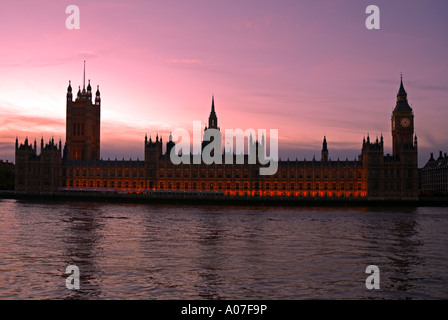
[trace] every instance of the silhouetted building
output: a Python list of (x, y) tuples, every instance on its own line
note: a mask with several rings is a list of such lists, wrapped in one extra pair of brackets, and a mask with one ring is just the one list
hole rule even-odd
[(66, 137), (67, 159), (74, 160), (100, 160), (100, 117), (101, 99), (98, 85), (95, 95), (95, 100), (92, 102), (92, 90), (89, 79), (87, 89), (85, 86), (85, 68), (84, 71), (84, 76), (83, 89), (79, 88), (76, 99), (73, 101), (71, 82), (69, 82), (66, 98)]
[(8, 161), (4, 162), (3, 160), (0, 160), (0, 190), (14, 190), (14, 186), (15, 180), (14, 181), (15, 171), (15, 165), (12, 163)]
[[(104, 191), (138, 193), (164, 192), (173, 193), (198, 192), (237, 196), (333, 197), (359, 197), (371, 199), (416, 199), (418, 195), (417, 140), (414, 134), (414, 116), (401, 80), (396, 106), (392, 114), (393, 155), (384, 155), (384, 145), (382, 137), (371, 142), (369, 135), (363, 142), (361, 152), (357, 160), (330, 160), (326, 136), (322, 142), (321, 160), (279, 160), (277, 173), (270, 175), (259, 175), (259, 169), (264, 164), (248, 162), (248, 155), (244, 155), (244, 163), (237, 163), (235, 154), (232, 155), (235, 161), (231, 164), (224, 160), (224, 151), (222, 164), (210, 164), (190, 162), (190, 164), (173, 164), (170, 157), (170, 150), (175, 147), (171, 134), (164, 153), (162, 138), (157, 135), (155, 139), (145, 136), (144, 145), (144, 160), (100, 160), (99, 132), (100, 128), (100, 95), (98, 90), (93, 104), (90, 83), (86, 90), (79, 89), (77, 99), (72, 102), (72, 91), (70, 82), (67, 91), (67, 121), (66, 144), (63, 151), (51, 141), (44, 147), (41, 141), (41, 154), (37, 154), (36, 142), (32, 147), (27, 140), (21, 145), (16, 141), (16, 191), (52, 192), (60, 190)], [(213, 96), (207, 129), (219, 130), (214, 98)], [(263, 136), (261, 141), (254, 141), (251, 136), (248, 143), (249, 150), (256, 150), (267, 147)], [(203, 150), (211, 141), (204, 141), (202, 145)]]
[(16, 137), (15, 152), (15, 164), (16, 168), (15, 181), (15, 190), (23, 192), (54, 192), (59, 187), (63, 185), (63, 169), (61, 155), (62, 153), (61, 140), (57, 146), (52, 138), (45, 146), (42, 138), (41, 141), (40, 154), (37, 153), (37, 145), (35, 140), (32, 146), (26, 138), (24, 143), (19, 145), (18, 140)]
[(446, 152), (443, 156), (441, 150), (437, 159), (434, 158), (433, 153), (430, 154), (430, 158), (423, 168), (421, 170), (421, 191), (423, 195), (441, 195), (445, 196), (448, 195), (448, 157)]

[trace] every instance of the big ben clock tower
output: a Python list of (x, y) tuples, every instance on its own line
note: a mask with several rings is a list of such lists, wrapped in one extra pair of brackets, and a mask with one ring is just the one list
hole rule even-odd
[(392, 158), (387, 160), (387, 167), (385, 164), (385, 172), (388, 173), (387, 180), (385, 177), (385, 191), (390, 196), (396, 197), (400, 199), (410, 199), (414, 200), (418, 198), (418, 163), (417, 138), (414, 134), (414, 116), (413, 111), (407, 100), (407, 94), (404, 88), (402, 76), (400, 86), (397, 96), (397, 102), (392, 114), (392, 126), (393, 154)]
[(404, 88), (403, 84), (402, 77), (401, 78), (400, 88), (397, 97), (397, 102), (394, 110), (392, 114), (392, 127), (393, 149), (393, 156), (399, 156), (401, 152), (405, 150), (409, 150), (413, 149), (414, 145), (414, 118), (413, 111), (409, 104), (407, 100), (407, 94)]

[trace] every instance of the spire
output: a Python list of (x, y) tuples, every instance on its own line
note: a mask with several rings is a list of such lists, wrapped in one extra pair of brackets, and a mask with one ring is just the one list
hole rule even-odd
[(327, 145), (326, 136), (324, 136), (323, 145), (322, 147), (321, 158), (322, 161), (328, 161), (328, 150)]
[(407, 98), (407, 94), (404, 88), (402, 76), (402, 73), (400, 76), (400, 86), (399, 90), (397, 94), (397, 102), (395, 110), (396, 109), (411, 109), (408, 103)]
[(401, 72), (400, 79), (400, 86), (398, 94), (400, 97), (400, 95), (402, 96), (406, 96), (407, 94), (404, 88), (403, 83), (403, 76)]
[(84, 66), (83, 81), (83, 91), (85, 91), (85, 65), (86, 61), (84, 59)]
[(328, 151), (327, 146), (326, 136), (324, 136), (323, 144), (322, 151)]
[(215, 110), (214, 99), (214, 95), (212, 95), (212, 102), (210, 116), (209, 114), (208, 128), (213, 129), (218, 129), (218, 122)]

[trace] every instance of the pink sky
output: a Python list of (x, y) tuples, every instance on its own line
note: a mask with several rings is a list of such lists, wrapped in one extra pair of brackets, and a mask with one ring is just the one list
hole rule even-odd
[[(2, 48), (0, 52), (0, 159), (14, 161), (14, 140), (60, 138), (65, 142), (65, 97), (69, 79), (75, 91), (82, 84), (83, 60), (87, 61), (86, 77), (91, 80), (92, 87), (100, 86), (102, 106), (101, 157), (143, 159), (143, 144), (145, 133), (152, 136), (161, 135), (167, 140), (169, 132), (177, 128), (192, 129), (193, 121), (207, 122), (213, 93), (220, 129), (230, 128), (279, 129), (280, 158), (320, 158), (321, 141), (326, 134), (331, 159), (354, 159), (360, 152), (363, 137), (369, 134), (374, 138), (383, 134), (387, 152), (391, 152), (391, 128), (390, 119), (398, 91), (401, 71), (410, 104), (414, 109), (416, 129), (419, 141), (420, 167), (429, 159), (429, 152), (448, 151), (447, 125), (448, 121), (448, 25), (446, 1), (376, 1), (380, 9), (381, 30), (367, 30), (365, 9), (372, 1), (263, 1), (259, 0), (119, 1), (38, 1), (25, 0), (4, 2), (0, 12)], [(65, 27), (66, 7), (75, 3), (80, 9), (80, 30), (69, 30)]]

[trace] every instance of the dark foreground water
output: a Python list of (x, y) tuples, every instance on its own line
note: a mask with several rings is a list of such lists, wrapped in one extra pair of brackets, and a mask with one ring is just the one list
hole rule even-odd
[[(0, 299), (289, 299), (448, 299), (448, 208), (266, 208), (138, 205), (91, 203), (37, 203), (12, 200), (0, 200)], [(80, 273), (80, 290), (66, 289), (66, 268), (70, 265), (77, 265)], [(366, 268), (369, 264), (379, 267), (380, 289), (367, 290), (366, 285)]]

